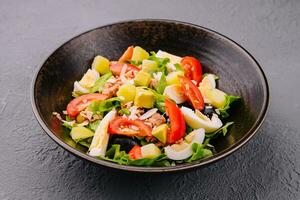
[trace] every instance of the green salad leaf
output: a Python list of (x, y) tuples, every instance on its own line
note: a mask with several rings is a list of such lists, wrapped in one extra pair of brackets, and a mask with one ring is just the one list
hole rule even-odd
[(113, 144), (111, 148), (106, 152), (106, 155), (103, 159), (120, 164), (124, 165), (128, 165), (130, 161), (130, 158), (128, 154), (124, 151), (120, 151), (120, 145), (118, 144)]
[(240, 100), (240, 97), (239, 96), (227, 95), (226, 94), (225, 100), (226, 102), (223, 108), (219, 108), (218, 110), (220, 111), (220, 114), (222, 118), (226, 118), (229, 117), (228, 111), (229, 109), (231, 104), (236, 101)]
[(184, 71), (183, 67), (179, 64), (177, 63), (175, 64), (174, 65), (176, 69), (176, 71)]
[(88, 149), (90, 146), (91, 142), (88, 142), (88, 140), (82, 140), (77, 142), (83, 146), (87, 147)]
[(142, 61), (141, 60), (137, 61), (133, 60), (130, 60), (130, 64), (135, 65), (133, 66), (138, 66), (142, 64)]
[(98, 113), (103, 114), (104, 112), (108, 112), (115, 108), (117, 108), (121, 106), (121, 99), (117, 97), (115, 97), (102, 101), (94, 101), (89, 105), (88, 109), (92, 111), (94, 113)]
[(154, 158), (144, 158), (135, 160), (131, 160), (129, 163), (130, 165), (141, 166), (169, 166), (171, 165), (169, 161), (166, 159), (169, 159), (165, 156), (167, 155), (162, 154)]
[(223, 134), (224, 137), (226, 134), (227, 134), (229, 126), (232, 126), (230, 125), (234, 124), (234, 122), (227, 122), (225, 125), (213, 132), (208, 134), (206, 134), (206, 138), (211, 138), (209, 139), (216, 138), (219, 134)]
[(170, 162), (168, 161), (166, 156), (163, 154), (160, 155), (152, 159), (148, 158), (144, 158), (135, 160), (130, 159), (129, 155), (124, 151), (120, 151), (120, 145), (118, 144), (113, 144), (110, 149), (106, 152), (106, 155), (103, 159), (120, 164), (126, 165), (145, 166), (170, 166)]
[(168, 70), (167, 69), (166, 64), (170, 62), (170, 59), (168, 58), (160, 58), (156, 56), (156, 53), (152, 51), (152, 52), (149, 53), (151, 54), (148, 59), (151, 60), (155, 61), (156, 62), (158, 67), (158, 71), (160, 71), (164, 73), (166, 75), (168, 74)]
[(194, 143), (192, 146), (193, 152), (194, 152), (190, 158), (185, 161), (186, 162), (190, 162), (204, 158), (205, 158), (209, 157), (213, 155), (212, 151), (210, 149), (206, 149), (204, 145), (198, 143)]
[(97, 128), (100, 123), (100, 120), (95, 120), (97, 121), (90, 122), (87, 127), (88, 128), (93, 131), (95, 132)]
[(103, 75), (96, 81), (94, 85), (89, 91), (89, 93), (94, 93), (98, 91), (98, 92), (102, 92), (103, 88), (103, 87), (108, 80), (112, 77), (112, 73), (110, 72), (107, 73)]
[(129, 115), (132, 113), (128, 110), (130, 109), (124, 108), (121, 109), (117, 112), (121, 115), (125, 115), (123, 114), (128, 115)]
[(160, 80), (156, 86), (155, 85), (155, 89), (159, 94), (163, 94), (164, 90), (167, 85), (166, 77), (165, 74), (162, 74)]
[(155, 100), (155, 106), (160, 112), (164, 113), (165, 111), (165, 96), (161, 94), (160, 94), (154, 90), (150, 89), (148, 90), (151, 90), (153, 92)]
[(61, 124), (67, 128), (68, 129), (70, 130), (74, 127), (69, 124), (65, 122), (64, 122)]

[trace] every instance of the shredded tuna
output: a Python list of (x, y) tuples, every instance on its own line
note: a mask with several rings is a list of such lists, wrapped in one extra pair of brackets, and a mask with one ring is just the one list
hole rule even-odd
[(80, 114), (80, 115), (89, 121), (91, 121), (93, 116), (93, 112), (92, 111), (84, 110), (85, 111), (81, 111)]
[(129, 72), (125, 73), (124, 77), (127, 79), (132, 79), (136, 76), (135, 75), (133, 71), (127, 71)]
[(158, 113), (154, 113), (151, 117), (145, 120), (145, 122), (149, 123), (149, 126), (151, 123), (151, 127), (158, 126), (165, 123), (166, 121), (166, 120), (162, 115)]
[(116, 94), (119, 88), (122, 84), (121, 80), (119, 79), (121, 78), (117, 78), (115, 82), (113, 83), (109, 82), (109, 81), (104, 85), (102, 93), (103, 94), (108, 96), (108, 98), (110, 98), (114, 96), (116, 96)]

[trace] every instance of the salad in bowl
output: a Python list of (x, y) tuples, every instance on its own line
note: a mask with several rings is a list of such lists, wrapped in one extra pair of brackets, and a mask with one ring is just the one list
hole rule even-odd
[(68, 104), (65, 111), (62, 111), (63, 115), (53, 112), (67, 129), (73, 141), (85, 147), (87, 153), (91, 156), (124, 165), (145, 166), (172, 166), (178, 164), (207, 158), (214, 154), (214, 147), (209, 142), (216, 137), (227, 134), (229, 126), (235, 123), (226, 121), (228, 116), (231, 103), (239, 99), (239, 97), (230, 95), (217, 88), (217, 81), (219, 77), (215, 74), (203, 74), (201, 63), (198, 59), (192, 56), (180, 57), (161, 50), (149, 53), (139, 46), (130, 46), (117, 61), (111, 61), (100, 55), (96, 56), (87, 71), (80, 80), (74, 82), (73, 98)]

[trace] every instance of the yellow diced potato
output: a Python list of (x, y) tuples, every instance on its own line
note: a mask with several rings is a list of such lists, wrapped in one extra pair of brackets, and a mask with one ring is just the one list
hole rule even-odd
[(92, 68), (99, 72), (100, 74), (104, 74), (109, 72), (110, 71), (109, 64), (109, 60), (106, 58), (102, 56), (99, 55), (95, 57), (92, 64)]
[(149, 57), (149, 53), (142, 48), (138, 46), (136, 46), (135, 48), (134, 46), (132, 58), (131, 59), (136, 62), (141, 61), (148, 58)]
[(139, 71), (136, 75), (134, 79), (134, 81), (135, 85), (140, 86), (146, 86), (146, 88), (149, 84), (151, 80), (151, 75), (148, 73), (144, 71)]
[(136, 87), (134, 85), (130, 84), (125, 84), (121, 86), (118, 91), (117, 94), (118, 97), (122, 97), (123, 98), (125, 103), (129, 102), (134, 100), (136, 93)]

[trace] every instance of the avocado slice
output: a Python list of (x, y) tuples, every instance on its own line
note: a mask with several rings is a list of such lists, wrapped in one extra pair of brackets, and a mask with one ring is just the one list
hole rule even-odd
[(76, 142), (81, 141), (79, 140), (83, 140), (90, 137), (94, 136), (94, 132), (87, 128), (83, 127), (73, 127), (70, 133), (72, 139)]
[(153, 108), (155, 100), (154, 94), (150, 91), (139, 88), (138, 88), (136, 92), (136, 95), (134, 101), (134, 105), (138, 107), (149, 108)]
[(159, 148), (152, 143), (151, 143), (149, 144), (148, 144), (144, 146), (141, 147), (141, 153), (143, 158), (151, 158), (149, 159), (155, 158), (161, 154), (161, 152)]
[(167, 132), (168, 128), (167, 124), (163, 124), (157, 127), (152, 131), (152, 135), (158, 139), (158, 140), (164, 144), (166, 143), (167, 139)]

